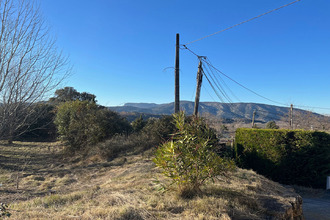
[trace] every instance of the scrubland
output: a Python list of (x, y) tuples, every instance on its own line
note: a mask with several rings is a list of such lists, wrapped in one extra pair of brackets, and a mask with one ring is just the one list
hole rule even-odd
[(10, 219), (264, 219), (270, 216), (275, 216), (278, 209), (286, 205), (291, 206), (286, 200), (292, 191), (249, 170), (238, 169), (219, 178), (214, 182), (202, 187), (202, 192), (194, 197), (188, 198), (180, 197), (173, 186), (163, 186), (170, 181), (164, 177), (151, 160), (153, 156), (153, 149), (140, 153), (126, 153), (106, 161), (99, 155), (84, 157), (78, 156), (70, 157), (63, 154), (63, 147), (61, 143), (38, 143), (14, 142), (11, 146), (3, 143), (0, 146), (0, 181), (1, 185), (0, 190), (0, 202), (8, 204), (8, 211), (11, 215)]

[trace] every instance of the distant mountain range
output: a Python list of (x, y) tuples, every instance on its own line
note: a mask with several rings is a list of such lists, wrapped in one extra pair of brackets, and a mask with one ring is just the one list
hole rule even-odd
[[(234, 120), (251, 121), (254, 111), (256, 111), (256, 121), (263, 122), (267, 122), (273, 120), (278, 121), (283, 120), (284, 117), (288, 118), (290, 108), (286, 107), (281, 107), (272, 105), (252, 103), (229, 103), (207, 102), (201, 102), (199, 108), (199, 113), (202, 115), (211, 115), (217, 118), (224, 120)], [(109, 108), (120, 113), (137, 113), (149, 115), (171, 115), (174, 111), (174, 103), (161, 104), (147, 103), (127, 103), (123, 106), (111, 107)], [(184, 111), (189, 115), (193, 114), (194, 103), (189, 101), (180, 101), (180, 109)], [(304, 112), (304, 110), (294, 109), (296, 111)]]

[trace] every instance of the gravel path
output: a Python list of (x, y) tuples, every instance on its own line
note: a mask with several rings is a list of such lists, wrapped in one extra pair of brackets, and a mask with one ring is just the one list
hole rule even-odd
[(323, 197), (317, 198), (307, 197), (303, 196), (303, 210), (304, 216), (306, 220), (330, 220), (330, 192), (327, 192)]

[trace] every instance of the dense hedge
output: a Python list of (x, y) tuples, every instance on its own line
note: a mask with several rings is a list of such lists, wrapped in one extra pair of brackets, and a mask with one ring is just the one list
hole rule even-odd
[(318, 188), (324, 188), (326, 183), (326, 176), (330, 176), (330, 135), (323, 132), (296, 130), (254, 129), (248, 129), (242, 128), (236, 130), (235, 145), (235, 156), (238, 165), (244, 168), (250, 168), (276, 181), (286, 184), (294, 184)]

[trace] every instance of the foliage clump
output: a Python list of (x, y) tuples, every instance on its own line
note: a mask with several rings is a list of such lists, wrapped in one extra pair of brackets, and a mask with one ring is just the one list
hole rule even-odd
[(65, 102), (78, 100), (81, 101), (87, 101), (95, 103), (97, 102), (96, 100), (96, 96), (93, 94), (92, 94), (85, 92), (80, 93), (75, 89), (72, 87), (64, 87), (64, 88), (56, 90), (55, 92), (55, 96), (49, 99), (49, 103), (57, 105), (62, 103)]
[(172, 138), (173, 134), (177, 132), (177, 129), (174, 123), (174, 119), (172, 115), (165, 115), (158, 119), (149, 119), (144, 127), (142, 131), (148, 136), (152, 139), (155, 145), (158, 145), (164, 142), (166, 142)]
[(279, 129), (279, 127), (276, 123), (275, 121), (269, 121), (268, 123), (267, 121), (266, 128), (267, 129)]
[(216, 176), (224, 174), (228, 171), (234, 169), (234, 164), (231, 160), (221, 157), (211, 150), (216, 142), (216, 136), (211, 128), (209, 128), (201, 118), (191, 118), (190, 120), (186, 118), (184, 113), (173, 114), (175, 125), (178, 131), (170, 141), (166, 142), (159, 147), (153, 160), (158, 167), (162, 169), (164, 175), (172, 179), (172, 184), (176, 184), (178, 186), (181, 193), (186, 192), (190, 192), (195, 193), (200, 192), (200, 187), (205, 184), (209, 180), (214, 180)]
[(138, 133), (139, 132), (144, 128), (147, 123), (147, 121), (143, 119), (142, 115), (139, 116), (141, 117), (136, 118), (131, 124), (132, 127), (134, 132)]
[(275, 130), (265, 129), (251, 129), (241, 128), (236, 130), (235, 143), (235, 148), (236, 160), (239, 166), (245, 168), (252, 169), (265, 176), (284, 184), (297, 185), (301, 185), (309, 187), (324, 188), (327, 174), (328, 176), (330, 172), (330, 135), (324, 132), (320, 132), (299, 130), (291, 130), (279, 129)]
[(122, 118), (116, 113), (111, 111), (108, 109), (100, 107), (93, 102), (76, 100), (63, 103), (57, 107), (57, 113), (54, 122), (57, 126), (59, 138), (69, 144), (67, 150), (73, 152), (81, 150), (86, 146), (93, 145), (117, 134), (127, 133), (130, 129), (130, 126), (128, 122)]
[[(120, 155), (130, 153), (136, 154), (141, 153), (147, 153), (144, 155), (150, 156), (154, 154), (156, 146), (169, 140), (176, 131), (176, 129), (173, 123), (173, 116), (164, 116), (161, 118), (150, 118), (147, 120), (141, 120), (141, 117), (136, 119), (132, 124), (132, 129), (128, 134), (124, 134), (115, 135), (101, 143), (98, 144), (88, 153), (100, 155), (103, 159), (111, 160)], [(143, 126), (140, 127), (141, 123)]]

